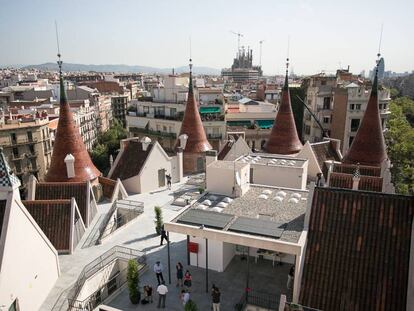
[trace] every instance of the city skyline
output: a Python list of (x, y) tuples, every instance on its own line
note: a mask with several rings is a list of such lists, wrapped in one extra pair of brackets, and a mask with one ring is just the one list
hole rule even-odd
[[(287, 53), (288, 37), (290, 37), (290, 50), (291, 68), (297, 74), (313, 74), (321, 71), (332, 72), (341, 67), (345, 68), (349, 65), (352, 72), (370, 71), (374, 66), (382, 24), (384, 25), (381, 53), (385, 60), (385, 69), (397, 72), (411, 72), (413, 68), (408, 56), (414, 54), (414, 44), (409, 39), (410, 31), (414, 26), (409, 14), (414, 7), (411, 2), (399, 1), (393, 5), (393, 14), (389, 15), (389, 7), (384, 1), (359, 3), (352, 1), (338, 4), (322, 1), (315, 3), (307, 1), (298, 1), (275, 3), (269, 1), (258, 3), (230, 1), (223, 3), (214, 0), (195, 7), (188, 1), (171, 2), (159, 1), (149, 3), (128, 1), (110, 3), (93, 1), (86, 3), (75, 2), (66, 3), (47, 1), (33, 3), (28, 1), (3, 1), (3, 9), (0, 15), (3, 25), (12, 25), (12, 36), (9, 27), (1, 27), (0, 34), (7, 49), (0, 50), (0, 65), (26, 64), (31, 65), (56, 61), (56, 43), (54, 23), (57, 19), (63, 59), (66, 63), (95, 64), (120, 64), (170, 68), (186, 65), (190, 54), (190, 36), (192, 44), (192, 56), (195, 65), (220, 69), (230, 67), (237, 50), (237, 36), (230, 31), (244, 33), (240, 45), (253, 48), (253, 63), (258, 65), (260, 56), (259, 41), (263, 40), (262, 66), (265, 75), (284, 74)], [(19, 12), (17, 21), (14, 12)]]

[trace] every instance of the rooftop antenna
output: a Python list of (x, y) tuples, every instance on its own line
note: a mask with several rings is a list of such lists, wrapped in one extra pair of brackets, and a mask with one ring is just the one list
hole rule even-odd
[(290, 44), (290, 34), (288, 37), (287, 51), (286, 66), (286, 77), (288, 76), (289, 60)]
[(192, 45), (191, 36), (189, 36), (189, 51), (190, 61), (192, 57)]
[(239, 32), (229, 31), (232, 33), (238, 36), (238, 52), (240, 49), (240, 43), (241, 37), (244, 37), (244, 35)]
[(62, 64), (60, 50), (59, 40), (58, 33), (57, 21), (55, 19), (55, 28), (57, 44), (58, 55), (57, 53), (58, 59), (57, 63), (59, 67), (59, 72), (61, 75), (62, 71)]
[(383, 22), (381, 25), (381, 29), (379, 41), (378, 53), (377, 56), (380, 57), (381, 55), (380, 53), (382, 41), (383, 29)]
[(260, 47), (259, 61), (259, 65), (261, 68), (262, 54), (262, 43), (266, 40), (261, 40), (259, 41)]

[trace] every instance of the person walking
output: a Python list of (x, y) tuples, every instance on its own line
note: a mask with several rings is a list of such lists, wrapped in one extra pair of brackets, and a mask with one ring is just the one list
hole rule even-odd
[(181, 292), (181, 301), (184, 307), (185, 307), (185, 306), (190, 299), (190, 293), (183, 289)]
[(211, 296), (212, 294), (213, 311), (220, 311), (220, 298), (221, 294), (219, 290), (219, 288), (214, 285), (213, 286), (212, 291)]
[(287, 289), (289, 289), (289, 291), (292, 287), (293, 279), (294, 281), (295, 266), (293, 265), (290, 270), (288, 274)]
[(183, 287), (183, 264), (182, 266), (181, 262), (178, 262), (176, 266), (176, 270), (177, 282), (176, 286), (179, 287), (177, 286)]
[(158, 305), (157, 308), (165, 308), (166, 296), (168, 292), (168, 290), (167, 286), (166, 286), (164, 281), (162, 281), (162, 283), (157, 287), (157, 291), (159, 295)]
[(190, 270), (186, 270), (186, 272), (184, 276), (184, 285), (189, 293), (190, 292), (191, 292), (192, 281), (192, 277), (190, 272), (188, 271)]
[(168, 243), (168, 237), (164, 227), (164, 225), (162, 225), (161, 230), (161, 239), (160, 246), (164, 245), (163, 244), (164, 238)]
[(163, 267), (159, 260), (157, 261), (153, 269), (156, 275), (157, 281), (159, 286), (162, 282), (164, 282), (163, 274), (162, 273), (163, 271)]
[(167, 181), (167, 185), (168, 189), (171, 189), (171, 178), (172, 180), (171, 175), (167, 174), (166, 177)]

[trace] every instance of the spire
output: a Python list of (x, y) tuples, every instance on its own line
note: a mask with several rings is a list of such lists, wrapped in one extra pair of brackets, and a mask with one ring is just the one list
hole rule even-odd
[(378, 94), (378, 67), (381, 54), (377, 53), (378, 60), (371, 92), (367, 107), (359, 128), (350, 148), (343, 161), (344, 163), (355, 164), (360, 163), (361, 165), (376, 166), (381, 166), (384, 160), (387, 158), (385, 142), (383, 134), (379, 109)]
[[(188, 98), (179, 136), (185, 133), (188, 137), (184, 153), (199, 153), (207, 151), (213, 149), (207, 139), (206, 135), (199, 112), (197, 103), (195, 98), (192, 79), (192, 61), (190, 57), (190, 68), (189, 83)], [(180, 145), (178, 139), (176, 145)]]
[[(79, 128), (75, 122), (67, 100), (63, 79), (61, 55), (58, 53), (59, 78), (60, 82), (60, 111), (58, 124), (50, 167), (45, 178), (46, 182), (90, 181), (101, 175), (99, 171), (92, 162), (84, 144), (81, 136), (79, 132)], [(68, 177), (65, 159), (68, 154), (72, 154), (75, 159), (74, 164), (74, 177)]]
[(289, 58), (287, 58), (285, 80), (282, 92), (281, 101), (277, 115), (269, 138), (264, 147), (265, 151), (269, 153), (280, 154), (294, 154), (299, 152), (302, 148), (302, 144), (299, 139), (296, 128), (293, 112), (292, 112), (289, 88), (288, 83), (288, 74)]
[(0, 146), (0, 189), (3, 188), (18, 188), (21, 184), (19, 179), (14, 175), (12, 170), (11, 170), (7, 161), (4, 155), (2, 146), (1, 148)]

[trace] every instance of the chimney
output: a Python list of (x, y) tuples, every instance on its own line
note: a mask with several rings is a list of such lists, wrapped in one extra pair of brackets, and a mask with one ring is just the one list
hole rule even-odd
[(180, 142), (180, 146), (179, 147), (183, 149), (181, 150), (185, 150), (186, 144), (187, 144), (188, 136), (187, 134), (183, 134), (178, 137)]
[(66, 165), (67, 174), (67, 178), (71, 178), (75, 177), (75, 172), (74, 165), (75, 159), (73, 155), (71, 154), (67, 154), (64, 160), (64, 161)]
[(177, 173), (180, 183), (183, 179), (183, 149), (181, 147), (177, 147), (177, 169), (178, 167), (177, 171), (178, 171)]
[(142, 149), (143, 151), (147, 151), (148, 147), (151, 143), (151, 139), (150, 138), (145, 136), (145, 138), (144, 136), (141, 140), (142, 145)]
[(359, 187), (360, 177), (359, 163), (358, 163), (356, 168), (353, 174), (353, 182), (352, 189), (354, 190), (358, 190)]

